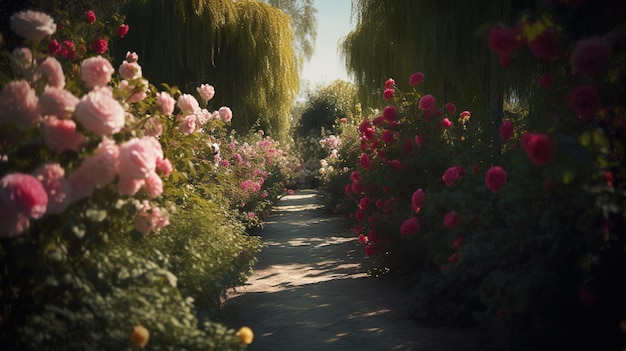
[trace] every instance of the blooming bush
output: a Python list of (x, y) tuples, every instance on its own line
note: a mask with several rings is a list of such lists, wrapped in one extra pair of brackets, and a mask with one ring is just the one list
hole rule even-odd
[[(0, 104), (0, 297), (1, 343), (15, 349), (65, 349), (75, 347), (108, 350), (147, 346), (162, 349), (234, 350), (246, 348), (234, 331), (213, 321), (225, 291), (244, 282), (260, 248), (259, 238), (246, 235), (246, 227), (259, 224), (282, 192), (288, 154), (276, 141), (256, 135), (251, 145), (230, 131), (231, 110), (226, 105), (212, 111), (207, 110), (216, 89), (203, 83), (193, 95), (164, 84), (161, 92), (143, 77), (138, 54), (129, 52), (119, 66), (107, 56), (109, 39), (124, 36), (131, 28), (119, 18), (100, 22), (94, 12), (87, 12), (82, 20), (55, 23), (51, 16), (31, 10), (13, 14), (10, 26), (25, 42), (8, 55), (12, 65), (2, 66)], [(245, 181), (254, 185), (240, 190)]]
[[(528, 110), (521, 118), (505, 111), (497, 136), (480, 127), (494, 116), (478, 116), (456, 111), (455, 106), (418, 91), (421, 82), (430, 78), (417, 73), (410, 77), (408, 93), (392, 78), (385, 83), (384, 97), (388, 104), (382, 114), (363, 120), (356, 132), (358, 150), (340, 148), (337, 154), (349, 156), (347, 172), (330, 180), (328, 184), (343, 183), (345, 196), (330, 206), (349, 207), (355, 230), (371, 259), (372, 273), (406, 272), (414, 283), (414, 315), (422, 321), (461, 326), (480, 321), (494, 330), (499, 348), (524, 349), (590, 348), (601, 343), (625, 347), (620, 322), (624, 319), (626, 282), (620, 268), (626, 261), (623, 250), (626, 195), (624, 184), (623, 54), (626, 48), (623, 28), (616, 26), (615, 16), (623, 16), (625, 8), (617, 3), (553, 2), (539, 13), (524, 12), (515, 27), (496, 26), (489, 31), (488, 44), (505, 68), (517, 64), (518, 56), (531, 54), (536, 60), (530, 69), (540, 89), (530, 97)], [(590, 18), (600, 13), (610, 20), (595, 22)]]

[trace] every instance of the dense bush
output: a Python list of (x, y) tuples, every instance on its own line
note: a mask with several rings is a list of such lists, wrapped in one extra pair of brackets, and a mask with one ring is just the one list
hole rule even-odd
[[(414, 283), (414, 315), (424, 322), (458, 325), (480, 322), (491, 327), (501, 349), (588, 349), (600, 344), (623, 348), (626, 342), (622, 326), (626, 316), (626, 279), (620, 268), (626, 261), (624, 246), (626, 192), (624, 188), (624, 96), (623, 61), (626, 48), (623, 28), (624, 8), (616, 3), (576, 5), (557, 3), (542, 8), (539, 13), (524, 12), (514, 28), (498, 26), (489, 30), (489, 45), (505, 66), (516, 63), (517, 55), (533, 55), (537, 62), (529, 71), (539, 85), (524, 114), (505, 112), (496, 137), (488, 126), (498, 115), (477, 116), (457, 111), (455, 106), (418, 90), (423, 77), (419, 72), (409, 77), (410, 90), (401, 92), (406, 85), (387, 80), (384, 96), (390, 103), (379, 115), (363, 120), (357, 131), (358, 143), (338, 150), (340, 155), (350, 156), (348, 172), (335, 170), (335, 177), (329, 177), (328, 187), (338, 190), (343, 181), (344, 197), (329, 205), (350, 210), (350, 215), (355, 221), (355, 228), (371, 260), (373, 275), (394, 272), (407, 273)], [(586, 15), (604, 13), (602, 24), (594, 27)], [(329, 164), (347, 161), (326, 159)], [(341, 135), (342, 140), (353, 136)]]

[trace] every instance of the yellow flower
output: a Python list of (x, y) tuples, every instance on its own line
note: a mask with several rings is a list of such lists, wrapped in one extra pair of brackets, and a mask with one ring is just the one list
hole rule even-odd
[(138, 347), (141, 348), (145, 347), (148, 342), (149, 338), (149, 333), (148, 329), (140, 325), (136, 325), (133, 329), (133, 331), (131, 335), (131, 342), (134, 347)]
[(516, 38), (519, 40), (523, 38), (530, 42), (534, 41), (539, 35), (543, 33), (546, 29), (555, 27), (554, 23), (548, 14), (543, 14), (540, 19), (536, 20), (530, 20), (527, 15), (523, 15), (519, 21), (521, 30), (521, 34)]
[(239, 338), (241, 342), (249, 346), (252, 342), (254, 337), (253, 331), (249, 328), (250, 327), (244, 326), (239, 329), (236, 334)]

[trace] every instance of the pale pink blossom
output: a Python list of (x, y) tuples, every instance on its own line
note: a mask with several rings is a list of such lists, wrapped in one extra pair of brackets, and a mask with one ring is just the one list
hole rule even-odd
[(86, 168), (92, 176), (92, 180), (95, 186), (98, 187), (104, 186), (113, 182), (117, 173), (120, 151), (118, 145), (112, 139), (104, 139), (99, 145), (94, 154), (86, 157), (82, 163), (81, 168)]
[(12, 123), (23, 128), (30, 126), (40, 120), (40, 116), (38, 106), (38, 98), (35, 91), (26, 80), (20, 80), (18, 81), (12, 81), (5, 85), (0, 93), (0, 123), (5, 122)]
[(40, 181), (47, 193), (48, 199), (46, 214), (59, 214), (65, 211), (71, 202), (71, 186), (69, 182), (65, 177), (65, 171), (59, 163), (45, 163), (34, 170), (32, 175)]
[(186, 115), (194, 113), (200, 109), (199, 104), (195, 97), (189, 94), (183, 94), (177, 99), (177, 104), (183, 115)]
[(144, 235), (148, 235), (152, 230), (157, 232), (169, 224), (169, 220), (166, 214), (162, 213), (161, 208), (151, 205), (148, 201), (144, 201), (138, 206), (138, 210), (135, 217), (135, 228)]
[(219, 115), (221, 120), (225, 122), (230, 122), (232, 118), (232, 112), (230, 108), (225, 106), (222, 106), (218, 111)]
[(215, 90), (213, 86), (208, 84), (201, 84), (201, 86), (196, 88), (197, 91), (202, 99), (203, 99), (205, 103), (211, 100), (215, 94)]
[(19, 173), (11, 173), (4, 176), (0, 181), (0, 204), (13, 207), (18, 212), (28, 218), (37, 219), (42, 217), (46, 211), (48, 200), (48, 196), (41, 182), (35, 177), (29, 174)]
[(88, 130), (100, 136), (110, 136), (120, 131), (125, 123), (125, 111), (118, 101), (114, 99), (110, 90), (106, 88), (96, 88), (81, 98), (80, 102), (76, 105), (75, 112), (76, 119)]
[(36, 66), (34, 63), (32, 52), (29, 48), (23, 47), (18, 47), (12, 51), (12, 56), (19, 69), (21, 73), (22, 77), (30, 81), (37, 81), (40, 77), (40, 73), (36, 70)]
[(156, 162), (159, 157), (159, 152), (155, 149), (155, 145), (148, 139), (154, 139), (149, 137), (145, 137), (141, 139), (134, 138), (120, 145), (119, 166), (119, 174), (121, 176), (133, 179), (146, 179), (156, 168)]
[(146, 136), (159, 137), (163, 132), (163, 126), (159, 118), (157, 117), (150, 117), (143, 125), (144, 135)]
[(122, 79), (130, 79), (142, 77), (142, 69), (140, 65), (136, 62), (130, 62), (126, 60), (124, 60), (118, 69), (118, 71)]
[(119, 87), (121, 91), (125, 94), (126, 98), (126, 102), (131, 103), (135, 103), (143, 100), (147, 97), (148, 85), (148, 81), (144, 79), (140, 79), (139, 81), (141, 85), (137, 86), (138, 85), (132, 85), (125, 79), (120, 82)]
[(163, 191), (163, 184), (162, 180), (158, 174), (152, 171), (145, 180), (145, 182), (143, 186), (146, 192), (150, 198), (155, 198), (161, 195)]
[(211, 118), (212, 120), (212, 114), (206, 109), (201, 109), (195, 113), (196, 119), (196, 124), (202, 126), (206, 124)]
[(120, 195), (127, 195), (131, 196), (136, 194), (145, 184), (145, 179), (135, 179), (121, 175), (117, 185), (117, 190)]
[(71, 188), (71, 203), (75, 203), (82, 199), (90, 197), (93, 193), (95, 186), (92, 176), (87, 168), (83, 168), (79, 167), (79, 168), (73, 171), (68, 178)]
[(126, 54), (126, 61), (130, 62), (128, 63), (133, 63), (138, 61), (138, 55), (136, 52), (132, 52), (128, 51)]
[(182, 133), (186, 134), (190, 134), (194, 132), (196, 128), (196, 116), (192, 114), (185, 117), (183, 119), (179, 127), (179, 129)]
[(54, 22), (53, 18), (46, 14), (45, 13), (31, 10), (25, 10), (12, 15), (10, 19), (10, 28), (20, 37), (31, 40), (41, 40), (55, 33), (57, 26)]
[(40, 64), (39, 69), (40, 73), (47, 78), (47, 84), (50, 86), (61, 88), (65, 87), (65, 76), (62, 67), (60, 63), (55, 57), (49, 56)]
[(111, 81), (111, 77), (115, 70), (109, 61), (105, 58), (101, 56), (94, 56), (86, 59), (82, 61), (80, 69), (80, 75), (81, 79), (89, 89), (99, 86), (100, 87), (106, 86)]
[(167, 92), (160, 92), (156, 94), (156, 104), (159, 108), (162, 114), (165, 115), (169, 115), (173, 113), (176, 104), (176, 100)]
[(76, 130), (76, 124), (73, 120), (67, 119), (59, 119), (54, 116), (49, 116), (45, 121), (43, 126), (44, 130), (44, 144), (50, 149), (58, 153), (66, 151), (78, 151), (81, 145), (85, 142), (85, 138), (81, 133)]
[(156, 170), (161, 174), (166, 177), (170, 175), (173, 170), (173, 167), (169, 159), (158, 158), (156, 164)]
[(76, 106), (80, 100), (70, 92), (60, 87), (55, 87), (47, 86), (44, 91), (39, 97), (38, 104), (41, 115), (46, 116), (53, 115), (62, 118), (70, 118), (75, 109)]

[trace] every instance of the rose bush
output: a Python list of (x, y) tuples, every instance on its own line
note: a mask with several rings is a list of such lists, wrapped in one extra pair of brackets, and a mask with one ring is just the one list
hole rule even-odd
[[(70, 20), (57, 23), (48, 15), (34, 11), (23, 11), (12, 16), (11, 28), (26, 41), (11, 53), (1, 67), (0, 116), (0, 295), (0, 343), (12, 349), (66, 349), (73, 346), (94, 349), (130, 349), (136, 345), (134, 331), (139, 324), (148, 332), (141, 344), (160, 349), (235, 350), (245, 348), (234, 331), (216, 322), (216, 312), (227, 289), (244, 283), (260, 249), (260, 239), (245, 234), (247, 228), (260, 224), (281, 193), (291, 160), (286, 149), (270, 138), (254, 134), (247, 142), (230, 130), (231, 109), (224, 106), (209, 112), (208, 104), (216, 90), (206, 83), (197, 89), (201, 105), (195, 97), (165, 84), (162, 92), (143, 77), (138, 54), (129, 52), (117, 69), (108, 55), (108, 41), (115, 36), (122, 37), (131, 29), (119, 16), (108, 22), (99, 20), (93, 11), (74, 23)], [(255, 186), (242, 191), (240, 184), (251, 181)]]

